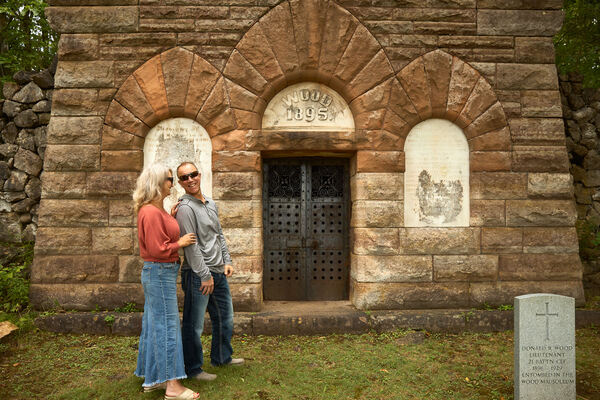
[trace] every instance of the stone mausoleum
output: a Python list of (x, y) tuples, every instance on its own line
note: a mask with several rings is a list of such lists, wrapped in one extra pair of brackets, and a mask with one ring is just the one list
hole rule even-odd
[(359, 309), (463, 308), (512, 303), (513, 296), (536, 292), (563, 294), (583, 303), (582, 273), (575, 228), (576, 216), (552, 41), (562, 22), (561, 0), (479, 0), (51, 0), (46, 16), (61, 35), (46, 154), (31, 290), (32, 303), (39, 308), (59, 304), (68, 309), (114, 308), (129, 302), (143, 303), (135, 220), (130, 199), (135, 180), (146, 162), (161, 161), (174, 167), (183, 160), (195, 160), (202, 173), (203, 191), (218, 202), (222, 223), (237, 270), (230, 283), (237, 310), (259, 310), (267, 300), (348, 300)]

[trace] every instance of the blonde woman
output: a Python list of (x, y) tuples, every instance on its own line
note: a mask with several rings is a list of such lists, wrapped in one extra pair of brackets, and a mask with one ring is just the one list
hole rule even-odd
[(143, 385), (144, 391), (148, 391), (165, 388), (165, 400), (190, 400), (197, 399), (199, 395), (181, 384), (178, 380), (186, 378), (183, 354), (178, 306), (176, 292), (176, 281), (179, 269), (178, 249), (196, 242), (194, 234), (188, 234), (181, 237), (177, 221), (163, 209), (163, 200), (170, 194), (173, 183), (173, 174), (166, 166), (154, 164), (143, 170), (137, 182), (133, 197), (135, 210), (138, 216), (138, 234), (140, 254), (144, 261), (141, 278), (144, 291), (145, 301), (137, 364), (135, 375), (145, 378)]

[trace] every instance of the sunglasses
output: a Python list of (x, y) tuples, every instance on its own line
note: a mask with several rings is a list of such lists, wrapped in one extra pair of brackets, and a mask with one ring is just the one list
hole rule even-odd
[(193, 171), (193, 172), (183, 175), (182, 175), (177, 178), (182, 181), (186, 181), (190, 178), (196, 178), (199, 174), (199, 172), (197, 171)]
[(174, 182), (174, 178), (172, 177), (167, 177), (166, 180), (169, 181), (172, 185)]

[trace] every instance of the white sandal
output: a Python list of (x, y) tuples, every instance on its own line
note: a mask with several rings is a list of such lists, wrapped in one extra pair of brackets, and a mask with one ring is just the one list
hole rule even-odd
[(165, 395), (163, 400), (195, 400), (199, 398), (199, 393), (195, 392), (188, 388), (186, 388), (183, 392), (176, 396), (169, 396)]

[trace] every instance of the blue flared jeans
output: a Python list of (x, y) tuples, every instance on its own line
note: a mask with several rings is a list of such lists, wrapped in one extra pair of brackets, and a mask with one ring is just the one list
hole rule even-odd
[(185, 363), (185, 371), (190, 376), (202, 373), (203, 357), (201, 338), (204, 327), (204, 319), (207, 309), (211, 319), (212, 331), (211, 354), (211, 364), (217, 366), (229, 363), (233, 352), (231, 341), (233, 330), (233, 308), (231, 295), (226, 276), (222, 273), (211, 273), (214, 280), (214, 289), (212, 295), (203, 295), (200, 290), (201, 280), (191, 269), (182, 270), (182, 287), (185, 294), (182, 329), (182, 335)]
[(144, 262), (141, 277), (145, 299), (142, 327), (139, 343), (137, 366), (135, 375), (146, 378), (142, 386), (150, 386), (169, 380), (186, 378), (184, 362), (180, 323), (176, 289), (179, 263)]

